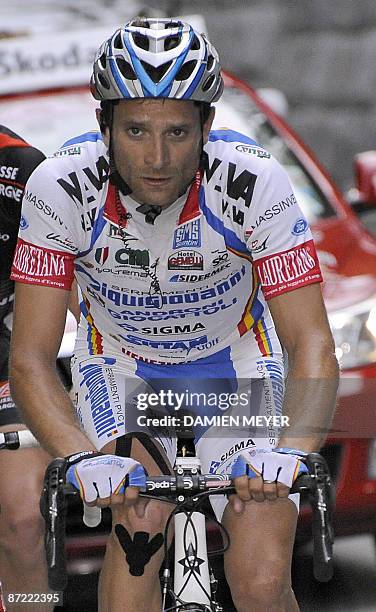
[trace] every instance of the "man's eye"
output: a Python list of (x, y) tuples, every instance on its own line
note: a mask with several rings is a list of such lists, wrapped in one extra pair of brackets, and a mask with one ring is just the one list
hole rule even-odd
[(141, 134), (141, 132), (140, 128), (136, 127), (131, 127), (128, 129), (128, 133), (133, 136), (137, 136)]
[(182, 136), (186, 133), (185, 132), (182, 128), (174, 128), (172, 132), (174, 136), (178, 136), (176, 137)]

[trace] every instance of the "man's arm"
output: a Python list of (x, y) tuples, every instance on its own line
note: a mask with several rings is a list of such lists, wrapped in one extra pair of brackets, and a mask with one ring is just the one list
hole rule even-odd
[(53, 456), (65, 456), (83, 450), (96, 450), (93, 445), (82, 431), (75, 417), (75, 411), (70, 399), (59, 378), (56, 368), (56, 358), (62, 338), (70, 292), (61, 289), (28, 284), (16, 283), (14, 318), (13, 324), (10, 367), (10, 381), (12, 396), (22, 411), (27, 425), (37, 437), (44, 448)]
[(284, 402), (283, 413), (289, 417), (289, 427), (283, 431), (278, 446), (295, 448), (307, 451), (318, 451), (322, 446), (329, 431), (335, 406), (339, 372), (338, 363), (334, 353), (335, 349), (319, 284), (312, 284), (270, 299), (268, 303), (280, 340), (288, 354), (288, 375)]

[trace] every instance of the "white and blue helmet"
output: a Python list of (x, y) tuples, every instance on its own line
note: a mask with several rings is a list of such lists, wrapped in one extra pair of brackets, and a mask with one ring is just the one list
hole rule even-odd
[(129, 22), (115, 32), (107, 41), (102, 44), (95, 58), (91, 83), (92, 93), (97, 100), (113, 100), (139, 98), (169, 98), (211, 103), (218, 100), (223, 90), (223, 86), (218, 55), (215, 49), (203, 34), (199, 34), (188, 24), (177, 20), (153, 18), (139, 18)]

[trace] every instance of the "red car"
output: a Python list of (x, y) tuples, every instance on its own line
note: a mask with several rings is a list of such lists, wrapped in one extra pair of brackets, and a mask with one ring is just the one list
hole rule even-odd
[[(304, 212), (312, 227), (325, 279), (323, 291), (336, 346), (336, 352), (342, 368), (338, 406), (331, 433), (322, 451), (329, 464), (336, 488), (335, 531), (338, 536), (366, 532), (376, 534), (376, 420), (375, 416), (376, 390), (376, 239), (366, 230), (320, 164), (289, 126), (246, 84), (226, 73), (224, 95), (217, 107), (216, 127), (228, 126), (250, 136), (273, 154), (287, 169)], [(93, 110), (95, 105), (86, 88), (71, 89), (14, 97), (10, 106), (10, 96), (0, 98), (0, 121), (5, 123), (48, 153), (76, 133), (96, 128)], [(68, 527), (68, 550), (69, 568), (72, 573), (88, 573), (100, 567), (110, 516), (106, 514), (100, 530), (85, 529), (76, 511), (70, 515)], [(370, 209), (375, 192), (375, 162), (371, 173), (368, 161), (358, 159), (358, 192)], [(310, 533), (310, 508), (302, 503), (297, 539), (306, 541)], [(52, 129), (46, 131), (43, 127), (46, 116), (52, 117)]]

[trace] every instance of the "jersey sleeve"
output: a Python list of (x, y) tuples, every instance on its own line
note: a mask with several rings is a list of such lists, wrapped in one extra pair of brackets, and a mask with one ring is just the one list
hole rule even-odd
[(11, 278), (15, 281), (32, 284), (60, 288), (69, 290), (73, 281), (74, 267), (74, 261), (79, 249), (79, 234), (80, 220), (77, 216), (77, 210), (74, 204), (68, 200), (66, 196), (59, 191), (55, 174), (51, 167), (55, 160), (48, 159), (36, 168), (26, 185), (22, 205), (22, 211), (17, 245), (13, 262)]
[(300, 208), (286, 171), (275, 159), (271, 158), (267, 162), (263, 170), (257, 179), (251, 206), (244, 227), (247, 247), (251, 253), (254, 266), (264, 295), (267, 300), (271, 298), (306, 285), (323, 281), (315, 247), (309, 225)]

